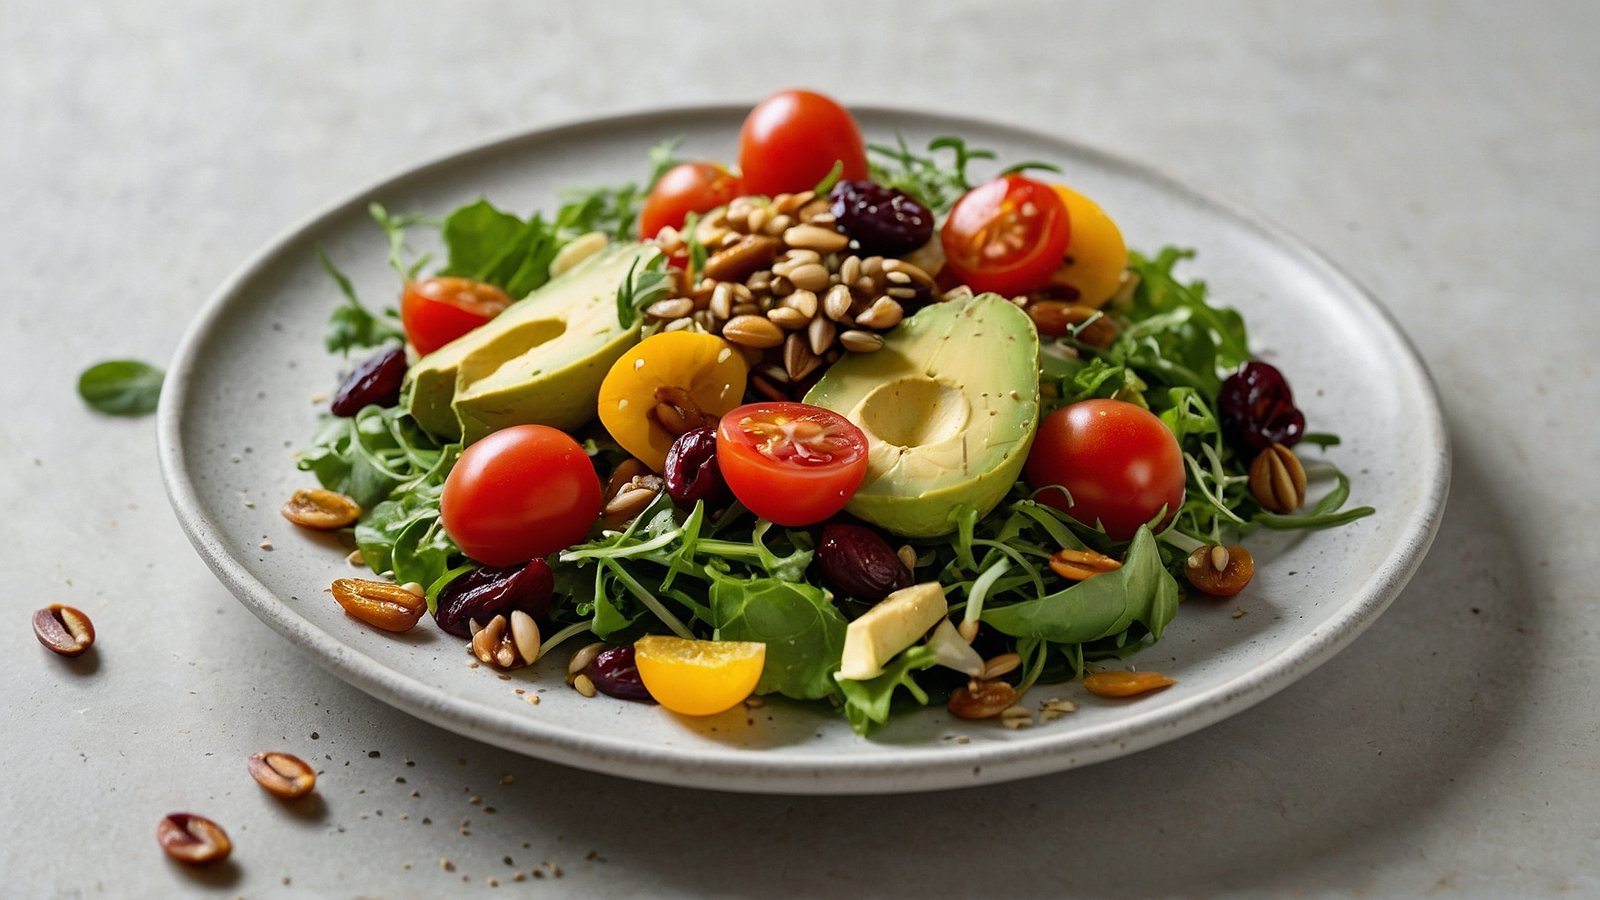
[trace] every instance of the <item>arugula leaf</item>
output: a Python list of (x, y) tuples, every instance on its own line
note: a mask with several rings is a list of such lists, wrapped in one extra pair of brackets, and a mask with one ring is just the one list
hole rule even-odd
[(1020, 638), (1036, 638), (1056, 643), (1071, 644), (1093, 641), (1123, 632), (1136, 622), (1144, 626), (1156, 640), (1177, 612), (1178, 584), (1165, 567), (1149, 526), (1142, 526), (1133, 539), (1121, 569), (1091, 578), (1048, 596), (1002, 606), (991, 604), (983, 611), (982, 621), (1006, 634)]
[(817, 699), (838, 694), (832, 675), (839, 668), (847, 623), (833, 604), (829, 592), (815, 585), (769, 577), (738, 578), (712, 569), (708, 570), (713, 580), (709, 592), (712, 615), (720, 640), (765, 642), (766, 662), (756, 693), (777, 693), (797, 699)]
[(618, 320), (622, 328), (629, 328), (641, 317), (643, 309), (670, 292), (672, 288), (672, 275), (665, 270), (666, 257), (658, 254), (639, 269), (637, 258), (631, 263), (627, 274), (619, 285), (616, 296)]
[(660, 142), (649, 149), (650, 173), (642, 188), (634, 183), (574, 189), (562, 193), (563, 204), (556, 218), (557, 229), (563, 238), (570, 239), (584, 233), (598, 230), (614, 240), (625, 241), (634, 239), (634, 226), (645, 199), (662, 175), (681, 161), (674, 155), (683, 138), (677, 137)]
[(153, 412), (157, 407), (164, 378), (162, 369), (140, 360), (115, 360), (97, 363), (81, 373), (77, 385), (78, 393), (85, 403), (93, 409), (104, 414), (124, 416), (141, 416)]
[(912, 679), (912, 673), (929, 668), (938, 663), (932, 651), (923, 644), (907, 649), (887, 663), (882, 674), (871, 679), (860, 681), (838, 678), (837, 682), (844, 697), (844, 711), (853, 729), (857, 734), (866, 735), (876, 726), (887, 722), (895, 690), (903, 686), (920, 705), (927, 705), (929, 695)]
[(403, 258), (408, 248), (405, 242), (406, 229), (415, 225), (435, 223), (420, 215), (392, 216), (381, 203), (373, 202), (368, 207), (369, 214), (387, 236), (389, 245), (388, 259), (391, 268), (405, 281), (414, 280), (431, 257), (424, 255), (408, 265)]
[(397, 326), (398, 318), (392, 310), (386, 310), (383, 317), (376, 316), (361, 303), (350, 280), (333, 264), (323, 249), (318, 247), (318, 258), (325, 271), (332, 277), (345, 299), (346, 303), (335, 308), (330, 314), (324, 338), (325, 347), (329, 353), (337, 352), (348, 356), (350, 349), (377, 346), (396, 339), (404, 340), (403, 331)]
[(425, 474), (439, 465), (442, 454), (440, 447), (402, 409), (368, 406), (351, 418), (326, 416), (310, 447), (298, 455), (297, 468), (312, 472), (323, 486), (349, 496), (365, 509), (370, 509), (401, 484)]

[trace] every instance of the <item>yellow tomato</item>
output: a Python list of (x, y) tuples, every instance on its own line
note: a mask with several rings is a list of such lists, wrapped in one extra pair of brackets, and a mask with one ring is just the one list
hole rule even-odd
[(600, 386), (597, 411), (602, 424), (622, 448), (657, 472), (662, 472), (667, 452), (684, 427), (715, 426), (723, 414), (741, 404), (745, 390), (748, 366), (742, 354), (719, 336), (683, 331), (657, 333), (640, 342), (614, 364)]
[(646, 636), (635, 643), (635, 660), (641, 680), (652, 697), (665, 708), (681, 714), (698, 716), (711, 715), (730, 709), (750, 696), (761, 677), (765, 660), (765, 644), (753, 642), (703, 641), (667, 636)]
[(1115, 223), (1097, 204), (1073, 190), (1059, 184), (1052, 186), (1067, 206), (1070, 226), (1070, 238), (1065, 252), (1067, 261), (1051, 278), (1052, 283), (1070, 287), (1078, 293), (1077, 303), (1097, 308), (1104, 305), (1119, 289), (1121, 276), (1127, 265), (1127, 249), (1120, 231)]

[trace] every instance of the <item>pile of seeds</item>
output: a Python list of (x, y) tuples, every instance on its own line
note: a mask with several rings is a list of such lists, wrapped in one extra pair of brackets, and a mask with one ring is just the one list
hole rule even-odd
[(645, 308), (647, 318), (669, 330), (684, 329), (719, 335), (744, 351), (752, 367), (752, 384), (758, 392), (775, 399), (792, 399), (809, 378), (847, 352), (870, 353), (884, 345), (883, 333), (896, 326), (911, 308), (943, 298), (931, 273), (908, 260), (852, 254), (849, 237), (838, 231), (827, 199), (807, 191), (773, 197), (741, 197), (697, 222), (691, 236), (666, 228), (655, 239), (668, 255), (685, 253), (691, 238), (706, 250), (706, 261), (694, 282)]

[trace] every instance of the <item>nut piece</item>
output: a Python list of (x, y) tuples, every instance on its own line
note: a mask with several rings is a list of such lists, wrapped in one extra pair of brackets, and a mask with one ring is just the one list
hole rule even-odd
[(839, 343), (848, 351), (862, 353), (874, 352), (883, 346), (885, 340), (883, 336), (874, 332), (851, 329), (839, 333), (838, 338)]
[(158, 823), (156, 834), (159, 844), (168, 855), (179, 862), (195, 866), (213, 864), (226, 859), (232, 851), (232, 844), (225, 831), (213, 821), (191, 813), (176, 812), (168, 815)]
[(999, 716), (1005, 710), (1015, 704), (1018, 697), (1017, 691), (1009, 684), (1001, 681), (970, 679), (968, 684), (957, 688), (950, 696), (947, 706), (952, 714), (965, 719), (984, 719)]
[(781, 245), (779, 239), (767, 236), (751, 235), (742, 238), (735, 244), (710, 256), (705, 263), (703, 275), (716, 281), (742, 281), (755, 271), (771, 264)]
[(334, 530), (352, 525), (358, 520), (362, 512), (361, 507), (351, 498), (339, 493), (319, 488), (296, 490), (280, 511), (284, 518), (297, 526), (322, 531)]
[(1048, 562), (1052, 571), (1066, 579), (1074, 581), (1082, 581), (1091, 577), (1120, 569), (1123, 563), (1090, 549), (1075, 549), (1065, 548), (1052, 555)]
[(311, 766), (299, 758), (290, 754), (276, 751), (255, 753), (247, 760), (247, 768), (253, 778), (268, 792), (281, 799), (290, 800), (304, 797), (314, 789), (317, 776)]
[(537, 660), (541, 649), (541, 638), (537, 625), (532, 618), (520, 610), (513, 610), (508, 621), (507, 616), (498, 614), (481, 628), (474, 627), (471, 648), (474, 656), (482, 663), (503, 669), (512, 669), (526, 666)]
[(1097, 696), (1111, 698), (1125, 698), (1141, 695), (1176, 683), (1175, 679), (1150, 671), (1136, 671), (1109, 670), (1085, 675), (1084, 684), (1088, 691)]
[(849, 237), (835, 230), (812, 224), (802, 224), (790, 228), (783, 232), (783, 241), (791, 247), (813, 250), (822, 253), (831, 253), (845, 249), (849, 242)]
[(91, 620), (83, 613), (75, 608), (59, 604), (53, 604), (35, 611), (32, 621), (34, 634), (40, 643), (48, 649), (61, 656), (74, 657), (81, 655), (94, 643), (95, 633)]
[(334, 598), (349, 615), (379, 629), (397, 633), (411, 630), (426, 610), (426, 600), (399, 585), (364, 579), (338, 579), (333, 582), (331, 590)]
[(1032, 713), (1026, 708), (1020, 705), (1013, 705), (1003, 710), (1000, 715), (1001, 724), (1005, 727), (1013, 730), (1031, 726), (1035, 723)]
[(1191, 553), (1185, 563), (1185, 575), (1192, 586), (1206, 594), (1221, 597), (1232, 596), (1243, 590), (1252, 579), (1254, 570), (1253, 558), (1247, 549), (1240, 545), (1226, 547), (1212, 545), (1199, 548)]
[(1019, 668), (1021, 664), (1021, 656), (1014, 652), (1007, 652), (986, 661), (981, 677), (986, 680), (997, 679)]
[(593, 642), (574, 652), (568, 663), (566, 680), (569, 685), (573, 684), (577, 676), (586, 669), (606, 646), (603, 642)]
[(1285, 514), (1301, 508), (1306, 498), (1306, 473), (1296, 454), (1289, 447), (1276, 443), (1257, 454), (1249, 469), (1249, 484), (1252, 495), (1263, 508), (1271, 512)]
[(1043, 336), (1061, 336), (1072, 334), (1077, 341), (1088, 346), (1102, 348), (1107, 347), (1117, 338), (1118, 330), (1114, 322), (1098, 309), (1090, 306), (1054, 299), (1039, 299), (1029, 303), (1025, 310)]
[(765, 317), (754, 315), (738, 315), (729, 320), (723, 327), (722, 337), (737, 344), (765, 349), (777, 347), (783, 343), (785, 338), (783, 330)]

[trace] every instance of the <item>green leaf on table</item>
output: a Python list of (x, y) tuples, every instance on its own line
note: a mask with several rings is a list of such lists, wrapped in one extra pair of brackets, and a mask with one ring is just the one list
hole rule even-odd
[(93, 365), (79, 376), (77, 388), (80, 396), (88, 406), (102, 413), (123, 416), (139, 416), (148, 414), (156, 410), (164, 377), (162, 370), (150, 364), (136, 360), (112, 360)]

